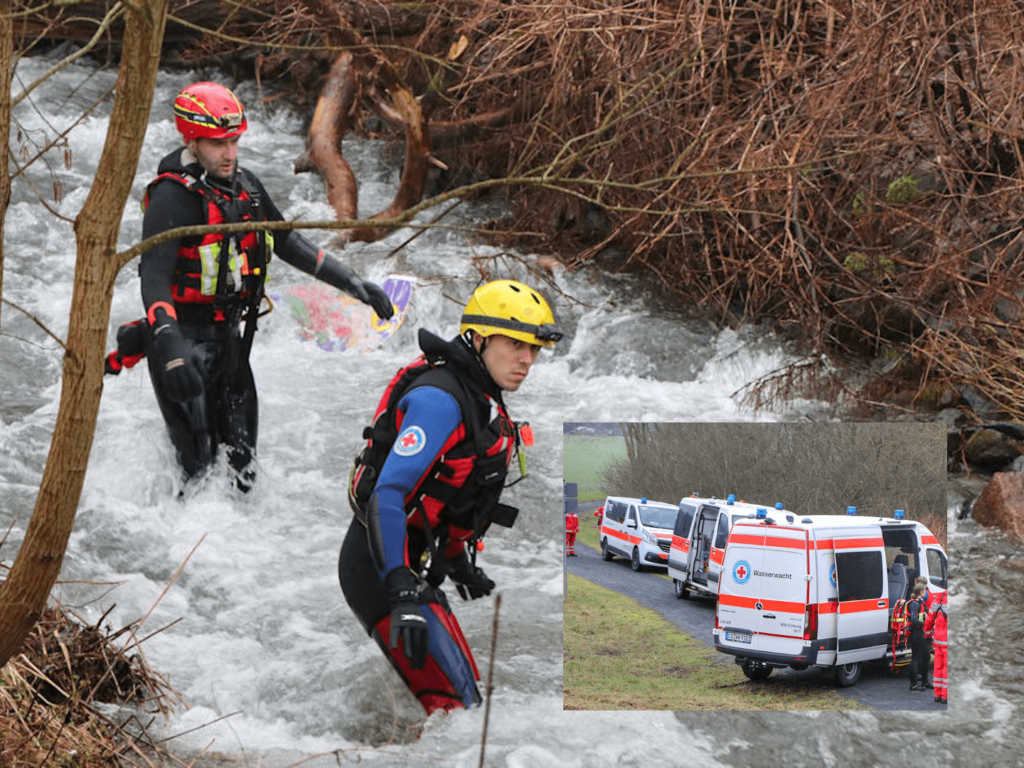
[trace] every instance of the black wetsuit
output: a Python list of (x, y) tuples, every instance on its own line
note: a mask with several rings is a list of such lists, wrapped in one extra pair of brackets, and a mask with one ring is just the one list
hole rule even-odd
[(910, 600), (908, 608), (910, 635), (910, 645), (912, 653), (910, 668), (910, 676), (911, 686), (925, 686), (929, 681), (928, 667), (929, 657), (929, 646), (924, 630), (924, 621), (921, 617), (926, 615), (926, 601), (922, 598)]
[[(257, 394), (241, 329), (242, 311), (231, 312), (226, 319), (213, 321), (208, 308), (172, 302), (172, 284), (177, 278), (179, 248), (194, 245), (199, 239), (180, 238), (161, 244), (142, 254), (139, 270), (143, 303), (149, 316), (153, 305), (163, 303), (176, 306), (181, 333), (191, 344), (194, 361), (204, 381), (204, 395), (185, 403), (176, 402), (167, 396), (163, 382), (162, 361), (149, 356), (148, 363), (157, 400), (186, 479), (198, 475), (211, 464), (221, 443), (229, 446), (229, 463), (240, 474), (239, 483), (244, 489), (251, 483), (258, 430), (258, 407)], [(163, 178), (150, 185), (143, 223), (143, 239), (175, 227), (206, 224), (206, 204), (202, 197), (174, 179)], [(274, 236), (274, 254), (305, 273), (316, 274), (320, 250), (295, 231), (277, 231)], [(207, 177), (207, 183), (240, 193), (240, 175), (244, 173), (260, 204), (256, 220), (284, 220), (258, 178), (250, 172), (239, 171), (233, 184)], [(158, 173), (176, 172), (200, 179), (204, 172), (184, 146), (161, 160)], [(342, 288), (351, 274), (331, 258), (321, 262), (318, 278)]]

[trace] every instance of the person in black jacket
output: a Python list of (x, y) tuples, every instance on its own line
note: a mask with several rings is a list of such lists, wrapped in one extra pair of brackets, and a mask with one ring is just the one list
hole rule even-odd
[(925, 599), (926, 588), (919, 584), (914, 587), (911, 599), (908, 605), (908, 612), (910, 632), (910, 644), (912, 655), (910, 668), (911, 691), (925, 691), (928, 680), (929, 647), (924, 628), (927, 616), (927, 607)]
[[(263, 232), (251, 231), (175, 238), (145, 251), (140, 260), (141, 293), (151, 334), (146, 354), (155, 394), (186, 480), (199, 475), (214, 461), (219, 445), (227, 444), (229, 464), (237, 474), (236, 484), (244, 491), (251, 487), (258, 428), (258, 402), (248, 359), (271, 254), (372, 306), (381, 319), (393, 316), (392, 302), (379, 286), (363, 280), (294, 231)], [(238, 138), (248, 129), (243, 105), (228, 88), (213, 82), (198, 82), (177, 93), (173, 107), (176, 124), (186, 143), (160, 161), (157, 177), (147, 188), (144, 204), (143, 239), (181, 226), (284, 220), (256, 175), (237, 165)]]

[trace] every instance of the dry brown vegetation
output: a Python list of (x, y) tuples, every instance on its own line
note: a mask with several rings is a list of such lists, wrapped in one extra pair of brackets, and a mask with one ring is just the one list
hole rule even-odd
[[(48, 609), (37, 623), (20, 653), (0, 669), (0, 764), (7, 768), (39, 768), (46, 765), (97, 768), (101, 766), (149, 766), (168, 763), (163, 749), (152, 741), (147, 732), (152, 718), (163, 714), (176, 696), (160, 677), (149, 669), (137, 648), (129, 653), (117, 644), (130, 629), (112, 633), (99, 629), (102, 620), (92, 627), (56, 605)], [(130, 704), (138, 713), (151, 712), (141, 717), (127, 709), (112, 717), (102, 704)]]
[[(397, 81), (422, 98), (433, 156), (447, 165), (449, 184), (504, 180), (513, 216), (493, 225), (509, 242), (560, 255), (568, 267), (647, 272), (681, 308), (705, 311), (726, 321), (765, 321), (812, 353), (804, 365), (771, 380), (752, 394), (756, 404), (797, 383), (857, 400), (932, 406), (959, 403), (967, 387), (1016, 418), (1024, 418), (1024, 398), (1012, 387), (1022, 345), (1020, 193), (1024, 4), (1017, 1), (739, 0), (513, 3), (496, 0), (446, 0), (427, 4), (268, 0), (237, 5), (178, 0), (171, 6), (169, 60), (237, 69), (243, 61), (266, 84), (267, 96), (311, 107), (343, 47), (355, 56), (354, 96), (346, 119), (361, 133), (401, 129), (386, 89)], [(874, 359), (874, 376), (867, 388), (851, 387), (844, 364)]]

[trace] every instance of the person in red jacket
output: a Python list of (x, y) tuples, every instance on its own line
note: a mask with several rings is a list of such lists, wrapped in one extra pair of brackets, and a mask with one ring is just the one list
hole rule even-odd
[(602, 522), (604, 507), (602, 504), (594, 513), (597, 519), (597, 525), (599, 529)]
[(935, 695), (935, 702), (947, 703), (947, 592), (937, 592), (932, 593), (935, 600), (929, 609), (927, 618), (924, 626), (926, 633), (932, 633), (934, 645), (934, 666), (933, 679)]
[(566, 516), (566, 537), (565, 544), (567, 556), (575, 556), (574, 546), (577, 533), (579, 529), (579, 523), (578, 516), (574, 513), (568, 513)]

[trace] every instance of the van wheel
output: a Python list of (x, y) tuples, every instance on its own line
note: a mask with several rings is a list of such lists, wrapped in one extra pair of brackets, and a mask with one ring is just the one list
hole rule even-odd
[(742, 664), (742, 669), (744, 673), (750, 680), (759, 681), (767, 679), (770, 675), (772, 670), (771, 666), (762, 662), (752, 661), (747, 661)]
[(837, 665), (835, 669), (835, 678), (836, 682), (839, 687), (849, 687), (854, 685), (860, 679), (862, 668), (861, 662), (854, 662), (846, 665)]
[(675, 593), (677, 599), (689, 599), (689, 591), (685, 587), (684, 582), (673, 578)]
[(613, 553), (609, 550), (607, 538), (603, 538), (601, 542), (601, 553), (603, 561), (611, 561), (613, 558)]
[(632, 552), (631, 558), (631, 562), (632, 568), (635, 572), (642, 572), (644, 569), (640, 561), (639, 557), (638, 548), (635, 547)]

